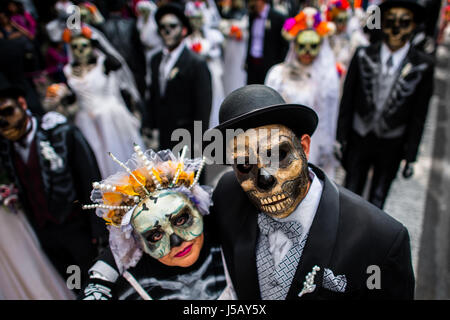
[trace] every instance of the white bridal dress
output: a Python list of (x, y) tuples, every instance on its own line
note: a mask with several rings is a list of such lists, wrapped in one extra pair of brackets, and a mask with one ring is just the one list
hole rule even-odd
[(0, 205), (0, 299), (13, 300), (62, 300), (75, 299), (74, 295), (67, 287), (65, 283), (42, 250), (35, 234), (28, 222), (22, 211), (14, 213)]
[(95, 154), (103, 179), (117, 172), (120, 168), (117, 164), (112, 161), (108, 154), (109, 151), (120, 160), (128, 159), (129, 155), (133, 153), (133, 143), (136, 143), (142, 147), (144, 147), (139, 131), (140, 125), (139, 120), (128, 110), (120, 92), (119, 78), (115, 71), (111, 71), (107, 76), (104, 72), (104, 65), (105, 55), (97, 51), (98, 57), (96, 65), (82, 77), (73, 76), (71, 64), (68, 64), (63, 68), (69, 85), (76, 94), (79, 111), (75, 117), (75, 123), (80, 129), (93, 150)]

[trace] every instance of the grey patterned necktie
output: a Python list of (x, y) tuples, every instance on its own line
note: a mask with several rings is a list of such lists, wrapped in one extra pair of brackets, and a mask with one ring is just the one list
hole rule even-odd
[(391, 54), (387, 60), (386, 63), (387, 68), (386, 69), (386, 74), (389, 75), (393, 66), (393, 55)]
[[(258, 214), (258, 224), (260, 231), (259, 239), (256, 250), (256, 259), (261, 296), (263, 300), (278, 300), (285, 299), (293, 279), (302, 254), (303, 249), (306, 242), (307, 236), (299, 243), (303, 230), (301, 224), (295, 221), (287, 222), (280, 222), (276, 221), (265, 214)], [(292, 242), (292, 246), (288, 252), (277, 266), (275, 266), (273, 257), (269, 250), (269, 245), (268, 235), (277, 230), (281, 230)]]

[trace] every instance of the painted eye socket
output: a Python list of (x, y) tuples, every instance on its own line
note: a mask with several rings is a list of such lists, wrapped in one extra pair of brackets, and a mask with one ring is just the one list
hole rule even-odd
[(407, 28), (411, 25), (412, 21), (411, 19), (402, 19), (401, 21), (400, 19), (400, 24), (399, 24), (401, 28)]
[(7, 117), (8, 117), (14, 114), (14, 107), (12, 106), (8, 106), (6, 107), (1, 110), (0, 111), (0, 116)]
[(154, 230), (150, 232), (149, 235), (147, 235), (146, 239), (147, 241), (155, 243), (155, 242), (159, 241), (163, 238), (164, 234), (161, 230)]
[(251, 170), (253, 166), (254, 165), (246, 164), (239, 164), (236, 166), (238, 170), (242, 173), (249, 173)]
[(189, 221), (190, 216), (188, 212), (185, 212), (175, 218), (172, 223), (174, 224), (172, 225), (179, 227), (179, 226), (183, 226), (185, 224)]

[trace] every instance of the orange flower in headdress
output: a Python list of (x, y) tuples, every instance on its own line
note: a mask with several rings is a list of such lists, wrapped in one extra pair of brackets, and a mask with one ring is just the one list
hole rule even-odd
[(283, 25), (282, 34), (287, 40), (292, 40), (300, 32), (307, 29), (314, 30), (322, 37), (330, 34), (333, 30), (331, 23), (325, 21), (322, 17), (321, 12), (314, 8), (306, 7), (300, 12), (295, 17), (287, 19)]
[[(62, 40), (66, 43), (69, 43), (72, 39), (72, 32), (70, 29), (66, 28), (63, 32), (62, 36)], [(82, 26), (80, 34), (86, 38), (89, 39), (93, 38), (92, 37), (92, 30), (87, 26)]]

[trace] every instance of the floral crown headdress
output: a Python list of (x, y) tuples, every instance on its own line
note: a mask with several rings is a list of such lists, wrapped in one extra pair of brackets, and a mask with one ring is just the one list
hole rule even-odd
[(327, 7), (327, 11), (326, 13), (328, 22), (329, 21), (333, 21), (333, 20), (339, 13), (343, 11), (347, 11), (350, 7), (350, 3), (346, 0), (331, 0)]
[(144, 152), (136, 143), (134, 147), (135, 152), (127, 162), (123, 163), (110, 153), (111, 158), (124, 169), (112, 175), (100, 182), (94, 182), (91, 197), (93, 204), (83, 205), (84, 210), (96, 209), (96, 214), (106, 221), (110, 233), (109, 244), (117, 265), (121, 273), (125, 270), (136, 265), (140, 259), (143, 252), (131, 223), (131, 217), (138, 204), (154, 193), (163, 190), (171, 190), (183, 194), (189, 199), (202, 215), (208, 215), (211, 203), (212, 189), (198, 184), (199, 178), (205, 164), (205, 158), (184, 159), (188, 148), (183, 148), (181, 155), (177, 157), (169, 150), (155, 152), (150, 149)]
[(135, 144), (134, 148), (135, 152), (129, 160), (124, 164), (109, 152), (110, 157), (124, 169), (100, 182), (94, 182), (91, 197), (93, 204), (84, 205), (82, 209), (95, 209), (98, 216), (103, 218), (107, 224), (116, 227), (121, 227), (125, 215), (133, 209), (136, 205), (156, 191), (171, 189), (184, 193), (198, 208), (203, 215), (208, 213), (210, 201), (201, 201), (204, 197), (205, 188), (198, 185), (199, 178), (205, 163), (205, 159), (184, 159), (187, 151), (187, 147), (183, 148), (181, 155), (177, 158), (170, 150), (155, 152), (150, 149), (144, 153), (139, 145)]
[(68, 28), (64, 29), (62, 36), (62, 41), (66, 43), (70, 43), (73, 38), (80, 35), (83, 36), (88, 39), (91, 39), (93, 34), (91, 28), (90, 28), (86, 25), (82, 25), (81, 29), (70, 29)]
[(320, 37), (330, 36), (335, 31), (335, 27), (333, 23), (326, 20), (321, 12), (315, 8), (310, 7), (306, 7), (301, 11), (294, 17), (288, 18), (285, 22), (282, 29), (282, 34), (285, 39), (289, 41), (294, 39), (298, 34), (300, 32), (306, 30), (315, 30)]

